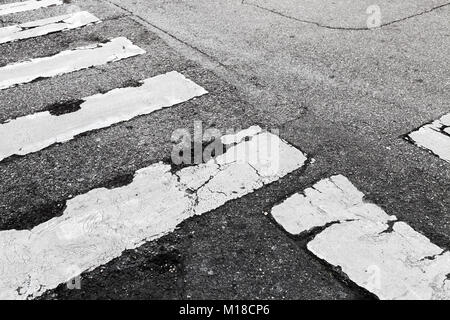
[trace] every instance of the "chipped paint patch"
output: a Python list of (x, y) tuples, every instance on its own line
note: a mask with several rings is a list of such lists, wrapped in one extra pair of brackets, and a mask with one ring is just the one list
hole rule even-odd
[(2, 139), (0, 146), (0, 160), (13, 155), (23, 155), (40, 150), (56, 143), (65, 142), (84, 132), (107, 127), (113, 124), (129, 120), (140, 115), (148, 114), (160, 109), (178, 104), (207, 93), (207, 91), (179, 73), (175, 71), (144, 80), (141, 86), (116, 89), (104, 94), (99, 94), (83, 99), (73, 112), (55, 116), (55, 110), (38, 113), (18, 118), (0, 125), (0, 135)]
[(47, 78), (93, 67), (135, 56), (140, 55), (146, 52), (137, 46), (133, 45), (127, 38), (120, 37), (111, 40), (106, 43), (102, 43), (78, 48), (61, 52), (53, 56), (33, 59), (32, 60), (11, 64), (4, 67), (0, 68), (0, 89), (5, 89), (17, 85), (31, 82), (40, 78)]
[(406, 137), (418, 146), (428, 150), (442, 159), (450, 163), (450, 114), (444, 116), (440, 119), (435, 121), (430, 124), (427, 124), (415, 131), (410, 134)]
[(79, 28), (91, 24), (101, 22), (98, 18), (86, 11), (82, 11), (71, 14), (48, 18), (12, 26), (0, 28), (0, 43), (4, 43), (36, 37), (46, 35), (52, 33)]
[(450, 253), (431, 243), (429, 239), (414, 230), (404, 222), (399, 222), (395, 216), (389, 216), (379, 207), (364, 200), (364, 196), (349, 180), (342, 176), (335, 176), (321, 181), (301, 194), (297, 194), (272, 209), (272, 214), (276, 221), (290, 233), (297, 234), (319, 227), (325, 228), (308, 243), (307, 248), (318, 257), (335, 266), (339, 266), (350, 279), (360, 286), (375, 294), (381, 299), (450, 299), (450, 284), (446, 275), (450, 273)]
[(15, 13), (34, 10), (41, 8), (53, 6), (58, 5), (62, 5), (64, 1), (60, 0), (30, 0), (26, 1), (11, 3), (0, 5), (0, 16)]
[[(42, 224), (29, 231), (19, 231), (13, 230), (0, 232), (0, 299), (27, 299), (39, 296), (45, 291), (69, 280), (74, 276), (73, 270), (87, 271), (104, 264), (121, 255), (124, 250), (136, 248), (144, 243), (158, 238), (172, 231), (184, 220), (195, 215), (200, 215), (217, 208), (228, 201), (239, 198), (253, 192), (266, 184), (277, 180), (289, 173), (304, 166), (307, 158), (301, 151), (289, 145), (274, 135), (258, 128), (259, 134), (254, 134), (250, 140), (242, 141), (238, 133), (236, 137), (228, 136), (231, 141), (240, 141), (231, 152), (238, 150), (239, 161), (227, 161), (232, 158), (223, 153), (222, 160), (212, 159), (207, 163), (182, 169), (172, 174), (170, 165), (159, 163), (138, 171), (129, 185), (114, 189), (96, 189), (68, 201), (63, 215)], [(268, 158), (274, 155), (261, 156), (261, 163), (245, 161), (246, 155), (239, 154), (245, 150), (253, 150), (254, 146), (270, 144), (270, 140), (277, 140), (281, 146), (279, 170), (266, 177), (258, 168), (263, 166)]]

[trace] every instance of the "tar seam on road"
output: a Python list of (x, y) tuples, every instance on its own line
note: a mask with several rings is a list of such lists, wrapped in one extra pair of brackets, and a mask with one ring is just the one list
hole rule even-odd
[(262, 10), (267, 11), (285, 18), (297, 21), (302, 23), (311, 24), (323, 28), (333, 30), (356, 31), (364, 31), (375, 30), (407, 20), (429, 13), (433, 11), (450, 5), (450, 3), (446, 3), (412, 15), (385, 23), (376, 28), (360, 27), (336, 27), (322, 24), (318, 22), (300, 19), (292, 16), (287, 15), (275, 10), (266, 8), (262, 6), (252, 3), (246, 3), (245, 0), (241, 0), (243, 5), (251, 6)]

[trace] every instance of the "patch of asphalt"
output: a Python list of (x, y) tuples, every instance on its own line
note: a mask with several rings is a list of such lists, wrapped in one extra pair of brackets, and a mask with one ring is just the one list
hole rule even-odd
[[(271, 123), (262, 116), (257, 115), (251, 107), (242, 101), (237, 90), (189, 61), (184, 60), (171, 50), (158, 38), (133, 21), (125, 18), (85, 28), (72, 33), (50, 35), (39, 47), (46, 51), (58, 51), (86, 38), (105, 38), (124, 35), (147, 51), (146, 55), (102, 66), (17, 87), (0, 92), (0, 98), (3, 103), (0, 117), (2, 121), (44, 110), (52, 110), (55, 104), (66, 104), (97, 93), (132, 84), (140, 80), (175, 70), (183, 74), (211, 92), (206, 96), (124, 123), (118, 124), (110, 128), (87, 133), (68, 143), (52, 146), (42, 151), (22, 157), (11, 157), (0, 162), (0, 170), (2, 174), (0, 202), (0, 230), (13, 228), (27, 229), (62, 213), (66, 199), (100, 186), (108, 186), (116, 177), (131, 174), (141, 168), (170, 157), (171, 145), (170, 140), (172, 132), (179, 128), (192, 129), (195, 120), (202, 120), (205, 128), (212, 125), (221, 128), (243, 128), (260, 123)], [(19, 51), (15, 56), (25, 56), (34, 50), (34, 43), (24, 42), (14, 44)]]
[[(240, 63), (244, 59), (258, 55), (253, 48), (242, 49), (233, 38), (222, 40), (220, 35), (227, 35), (227, 31), (222, 30), (217, 34), (211, 35), (196, 23), (192, 23), (189, 19), (195, 19), (195, 10), (199, 9), (199, 19), (210, 17), (209, 21), (204, 21), (213, 30), (219, 25), (231, 31), (228, 21), (224, 23), (220, 20), (223, 16), (238, 14), (247, 18), (247, 12), (241, 14), (233, 6), (232, 10), (222, 8), (215, 3), (208, 2), (212, 8), (216, 8), (221, 12), (218, 17), (216, 12), (204, 12), (200, 6), (206, 2), (192, 3), (180, 3), (180, 7), (173, 3), (151, 3), (139, 1), (130, 6), (130, 2), (124, 2), (104, 0), (109, 3), (114, 3), (119, 7), (134, 13), (134, 19), (141, 22), (154, 32), (160, 35), (187, 58), (196, 60), (222, 78), (239, 87), (246, 94), (246, 99), (262, 112), (271, 114), (271, 118), (278, 123), (300, 116), (304, 113), (306, 108), (298, 101), (280, 90), (275, 91), (259, 76), (254, 72), (261, 66), (270, 66), (277, 69), (281, 66), (277, 64), (271, 64), (270, 59), (262, 59), (258, 65), (247, 68)], [(187, 21), (180, 22), (171, 10), (186, 10)], [(254, 42), (258, 44), (265, 43), (260, 38), (244, 40), (249, 44)], [(230, 54), (227, 50), (223, 51), (222, 45), (229, 46), (234, 52)], [(255, 23), (250, 29), (260, 30), (259, 25)], [(197, 41), (192, 41), (190, 33), (196, 34)], [(290, 82), (282, 80), (279, 85), (286, 86)], [(173, 26), (166, 24), (171, 19), (175, 22)], [(218, 55), (214, 52), (216, 48), (222, 53)], [(204, 46), (203, 40), (209, 45)], [(226, 6), (234, 2), (227, 2)], [(249, 20), (248, 24), (255, 22)], [(291, 70), (286, 72), (290, 74)]]
[(229, 203), (218, 209), (201, 216), (188, 219), (180, 225), (179, 229), (155, 242), (149, 242), (135, 251), (130, 251), (104, 266), (83, 274), (81, 280), (81, 290), (69, 290), (65, 284), (60, 285), (57, 289), (49, 291), (41, 298), (49, 299), (198, 299), (372, 299), (371, 295), (357, 289), (337, 272), (313, 257), (275, 226), (264, 214), (264, 208), (268, 208), (282, 196), (293, 190), (298, 180), (306, 180), (302, 169), (248, 196)]

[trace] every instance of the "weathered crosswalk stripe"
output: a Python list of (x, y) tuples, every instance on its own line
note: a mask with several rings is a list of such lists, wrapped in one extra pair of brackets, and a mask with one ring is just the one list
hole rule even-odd
[(119, 37), (111, 40), (109, 42), (92, 45), (61, 52), (53, 56), (33, 59), (28, 61), (11, 64), (4, 67), (0, 68), (0, 89), (8, 88), (17, 85), (27, 83), (40, 78), (47, 78), (80, 70), (120, 60), (138, 55), (145, 54), (144, 50), (132, 44), (131, 41), (123, 37)]
[[(178, 224), (190, 217), (208, 212), (219, 207), (228, 201), (242, 197), (268, 184), (305, 165), (307, 159), (301, 151), (280, 140), (278, 136), (262, 130), (258, 127), (254, 127), (244, 136), (227, 136), (222, 142), (233, 141), (225, 153), (202, 164), (184, 168), (173, 173), (170, 165), (159, 163), (138, 171), (129, 185), (114, 189), (96, 189), (68, 201), (63, 215), (42, 224), (29, 231), (19, 231), (13, 230), (0, 232), (0, 299), (25, 299), (39, 296), (46, 290), (51, 289), (75, 276), (74, 270), (83, 271), (93, 269), (121, 255), (124, 250), (136, 248), (145, 242), (156, 239), (174, 230)], [(265, 153), (269, 144), (278, 146), (278, 153)], [(279, 160), (276, 170), (266, 170), (274, 159)]]
[(58, 5), (62, 5), (64, 1), (60, 0), (30, 0), (26, 1), (11, 3), (0, 5), (0, 16), (15, 13), (34, 10), (41, 8), (53, 6)]
[(296, 194), (272, 209), (272, 216), (285, 230), (295, 235), (319, 227), (324, 228), (313, 240), (308, 243), (307, 248), (318, 257), (333, 265), (341, 267), (351, 280), (375, 294), (381, 299), (450, 299), (450, 253), (431, 243), (429, 239), (412, 229), (408, 224), (398, 221), (395, 216), (391, 216), (374, 204), (364, 201), (364, 195), (347, 179), (340, 175), (321, 181), (301, 194)]
[(445, 161), (450, 162), (450, 114), (447, 114), (440, 119), (435, 121), (430, 124), (427, 124), (415, 131), (409, 134), (407, 138), (419, 146), (430, 151)]
[(72, 14), (64, 15), (30, 22), (6, 27), (0, 29), (0, 43), (5, 43), (20, 40), (46, 35), (51, 33), (79, 28), (91, 24), (101, 22), (98, 18), (86, 11), (81, 11)]
[(179, 73), (175, 71), (144, 80), (140, 86), (116, 89), (109, 92), (88, 97), (80, 101), (76, 111), (59, 115), (53, 115), (48, 111), (38, 113), (22, 117), (0, 125), (0, 135), (2, 139), (0, 145), (0, 160), (13, 155), (23, 155), (40, 150), (56, 143), (65, 142), (84, 132), (107, 127), (113, 124), (129, 120), (137, 116), (151, 113), (160, 109), (178, 104), (207, 93), (207, 91)]

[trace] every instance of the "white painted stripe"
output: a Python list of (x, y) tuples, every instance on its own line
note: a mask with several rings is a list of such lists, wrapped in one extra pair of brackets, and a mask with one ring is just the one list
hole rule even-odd
[(364, 201), (364, 195), (343, 176), (337, 176), (321, 181), (301, 194), (297, 194), (272, 209), (272, 216), (289, 232), (295, 234), (310, 230), (315, 227), (326, 227), (306, 246), (312, 253), (331, 264), (339, 267), (357, 284), (375, 294), (381, 299), (450, 299), (450, 281), (447, 276), (450, 272), (450, 253), (431, 243), (429, 239), (414, 230), (404, 222), (399, 222), (395, 216), (390, 216), (378, 206)]
[(39, 9), (40, 8), (48, 7), (58, 5), (62, 5), (64, 1), (60, 0), (30, 0), (26, 1), (11, 3), (0, 5), (0, 16), (15, 13)]
[(450, 162), (450, 114), (449, 114), (430, 124), (425, 125), (416, 131), (412, 132), (408, 136), (415, 144), (434, 153), (434, 154), (438, 156), (445, 161)]
[(71, 14), (54, 17), (21, 24), (17, 25), (0, 28), (0, 43), (4, 43), (36, 37), (49, 34), (51, 33), (79, 28), (91, 24), (101, 22), (98, 18), (88, 12), (82, 11)]
[(0, 125), (0, 135), (2, 139), (0, 145), (0, 160), (13, 155), (23, 155), (40, 150), (53, 144), (69, 141), (79, 134), (96, 129), (108, 127), (113, 124), (129, 120), (137, 116), (151, 113), (160, 109), (178, 104), (207, 93), (207, 91), (177, 72), (170, 72), (143, 81), (141, 87), (135, 87), (116, 89), (104, 94), (99, 94), (86, 98), (77, 111), (56, 116), (47, 111), (25, 116)]
[(144, 50), (134, 45), (127, 38), (119, 37), (112, 40), (106, 43), (92, 45), (62, 52), (50, 57), (38, 58), (23, 62), (13, 64), (0, 68), (0, 89), (8, 88), (16, 85), (30, 82), (39, 78), (47, 78), (88, 68), (94, 66), (102, 65), (111, 62), (117, 61), (145, 53)]
[[(124, 250), (136, 248), (145, 242), (156, 239), (172, 231), (184, 220), (195, 215), (200, 215), (217, 208), (226, 202), (246, 195), (272, 182), (305, 165), (306, 157), (302, 152), (282, 141), (274, 135), (255, 127), (249, 141), (240, 141), (219, 158), (211, 159), (207, 163), (185, 168), (172, 174), (170, 165), (158, 163), (137, 172), (132, 183), (126, 186), (110, 190), (106, 189), (96, 189), (70, 200), (63, 215), (40, 225), (29, 231), (18, 231), (14, 230), (0, 232), (0, 299), (25, 299), (39, 296), (45, 291), (67, 281), (82, 271), (90, 270), (104, 264), (121, 255)], [(261, 169), (274, 158), (280, 158), (277, 171), (266, 177)], [(279, 153), (266, 153), (265, 145), (279, 144)], [(250, 152), (256, 152), (259, 157), (254, 157)]]

